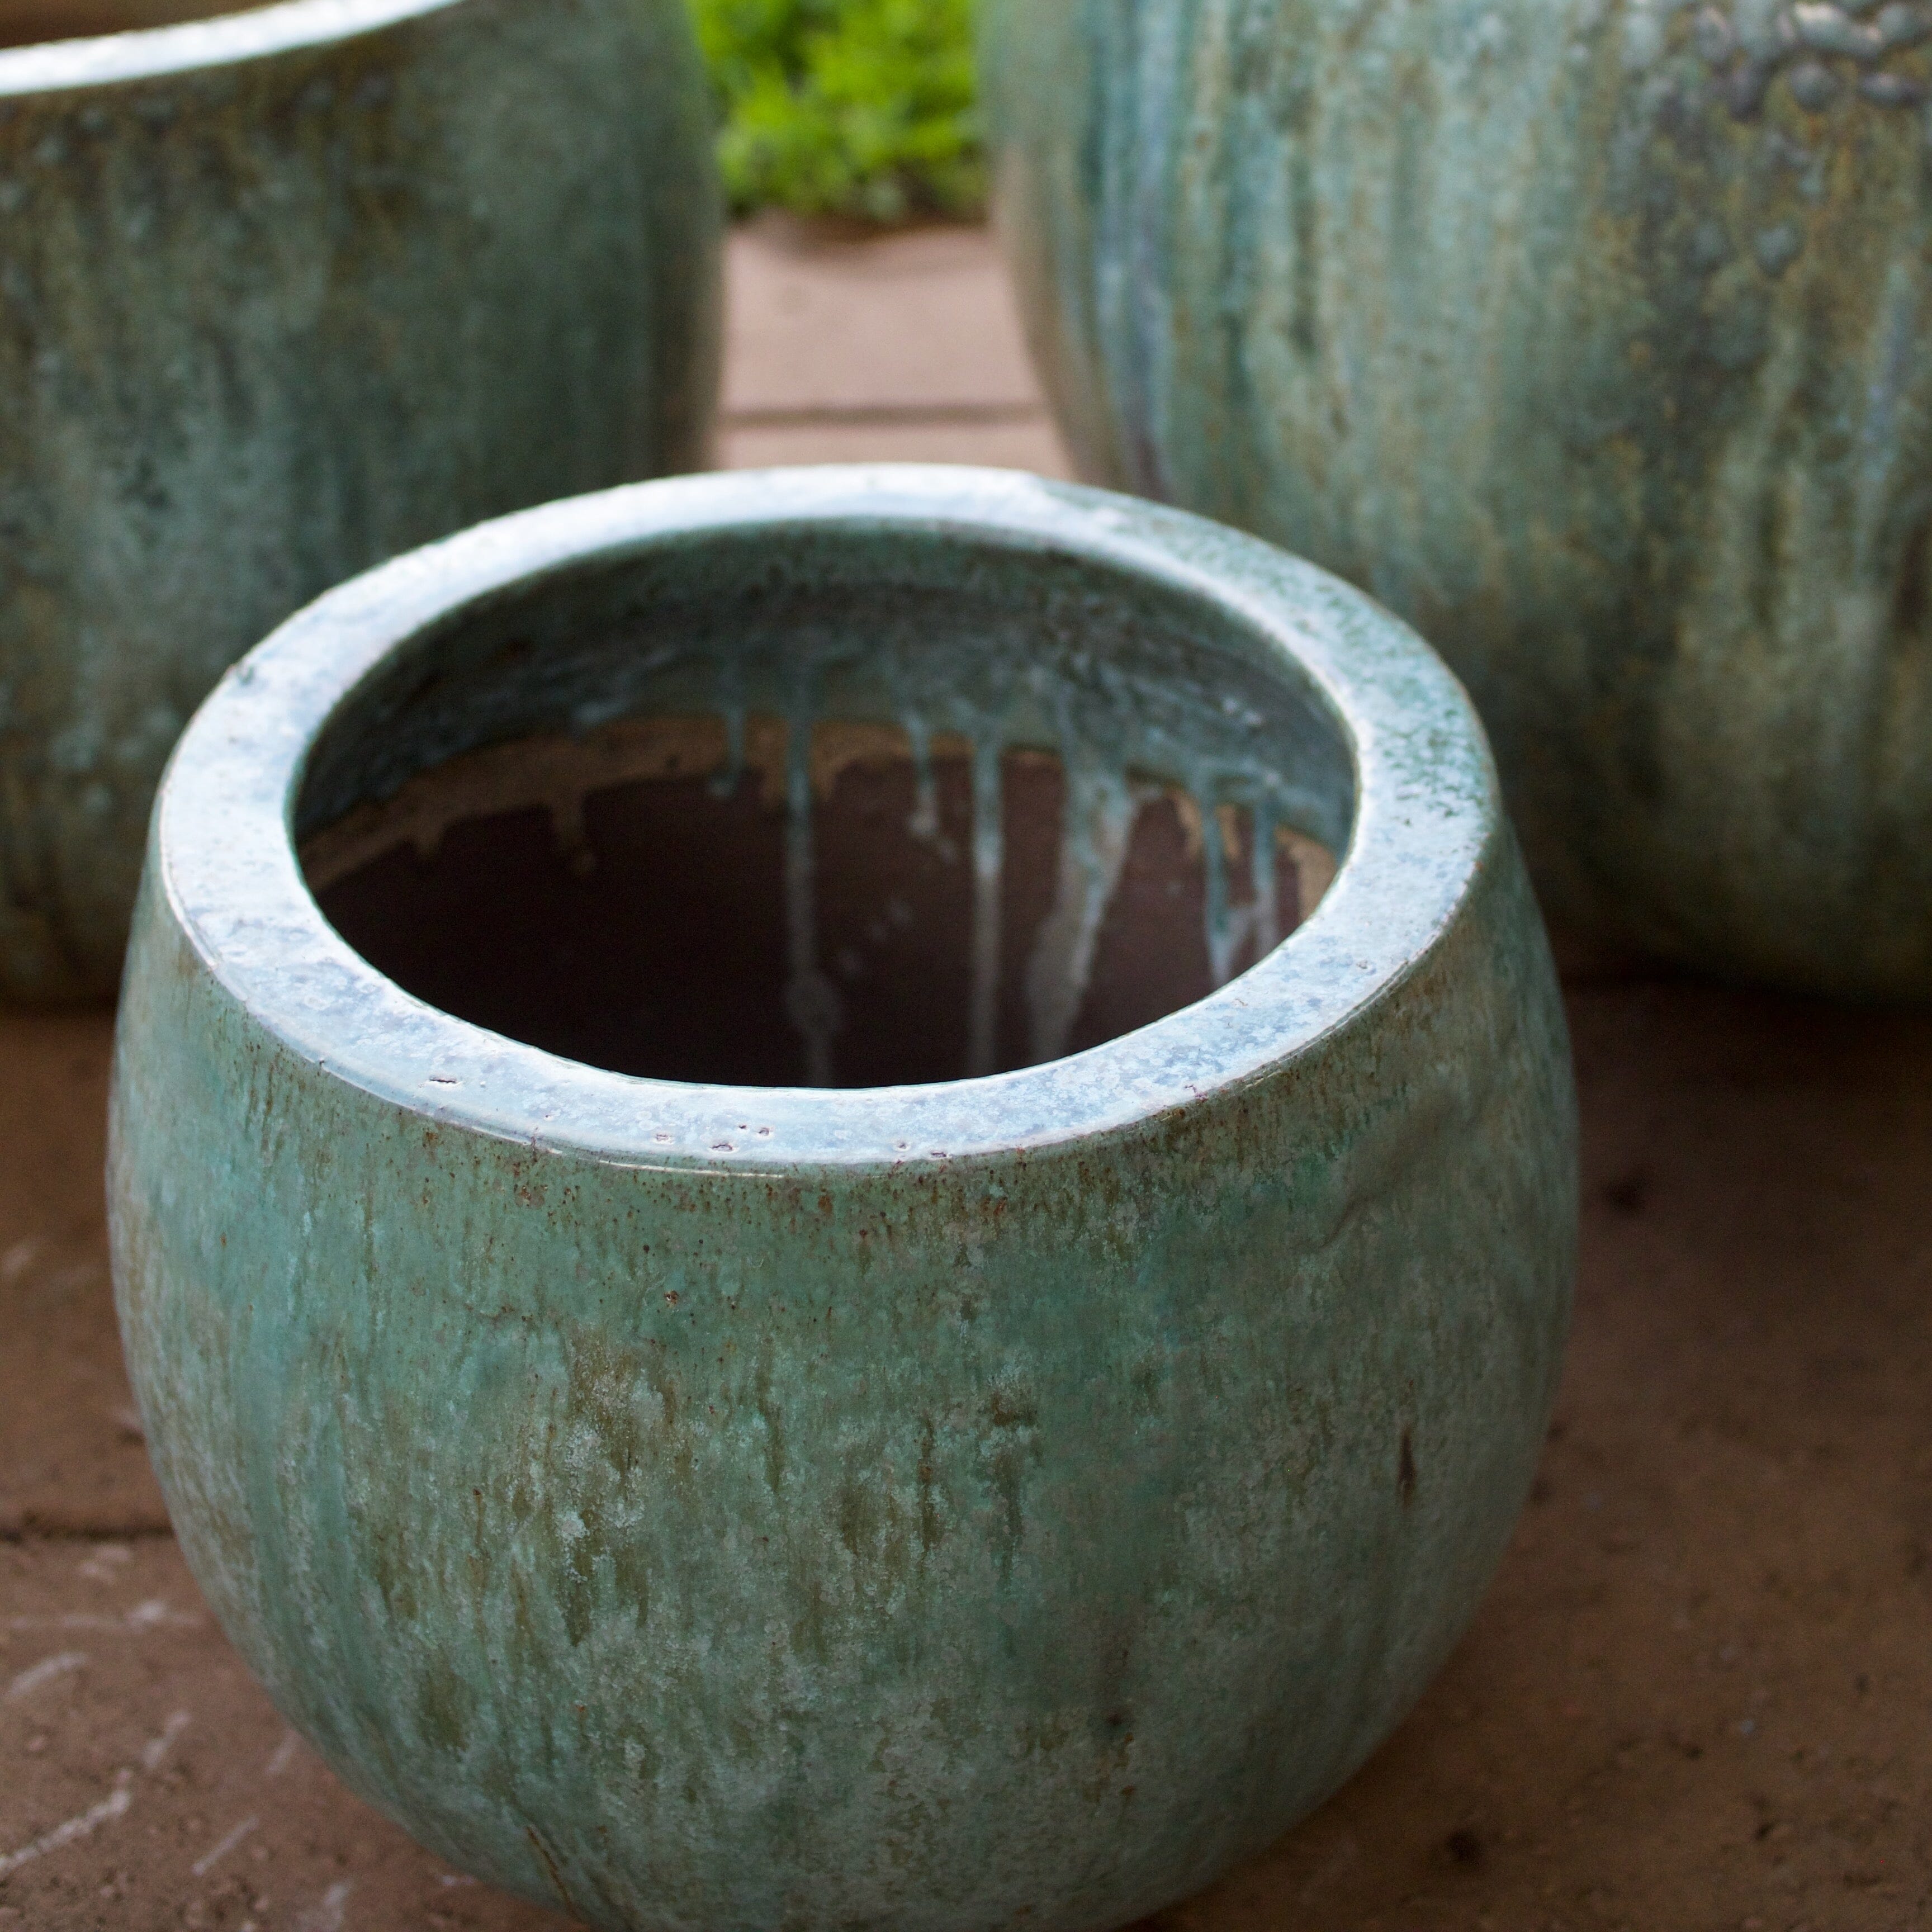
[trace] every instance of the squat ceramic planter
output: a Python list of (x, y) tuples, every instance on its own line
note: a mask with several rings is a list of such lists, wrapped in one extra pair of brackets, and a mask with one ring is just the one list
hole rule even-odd
[[(680, 0), (295, 0), (295, 4), (106, 38), (0, 47), (0, 994), (34, 998), (106, 996), (116, 987), (154, 784), (175, 736), (224, 668), (310, 597), (391, 554), (510, 508), (701, 461), (715, 388), (718, 217), (704, 87)], [(0, 14), (0, 41), (109, 24), (107, 0), (44, 0)], [(156, 0), (121, 0), (120, 17), (146, 27), (170, 14)]]
[(1157, 506), (987, 472), (875, 469), (687, 479), (536, 510), (396, 562), (312, 605), (231, 673), (188, 730), (160, 795), (120, 1018), (110, 1184), (119, 1311), (152, 1452), (187, 1556), (223, 1624), (290, 1719), (351, 1785), (454, 1862), (606, 1928), (1103, 1928), (1189, 1893), (1305, 1814), (1372, 1750), (1432, 1673), (1473, 1612), (1525, 1492), (1546, 1420), (1568, 1310), (1576, 1204), (1572, 1089), (1552, 968), (1478, 723), (1460, 690), (1411, 633), (1352, 590), (1256, 541)]
[(982, 16), (998, 200), (1041, 364), (1085, 472), (1258, 530), (1349, 577), (1415, 622), (1466, 681), (1489, 726), (1538, 886), (1556, 922), (1604, 945), (1794, 987), (1867, 997), (1932, 998), (1932, 359), (1923, 350), (1932, 302), (1932, 10), (1918, 0), (1786, 5), (1772, 0), (1417, 0), (1388, 7), (1278, 0), (989, 0)]

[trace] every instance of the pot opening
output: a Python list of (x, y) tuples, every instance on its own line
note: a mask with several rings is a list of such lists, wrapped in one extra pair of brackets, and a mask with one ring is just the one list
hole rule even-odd
[(253, 0), (253, 4), (236, 4), (235, 0), (11, 0), (0, 8), (0, 48), (142, 30), (255, 10), (271, 0)]
[(1346, 741), (1312, 688), (1214, 608), (1087, 563), (932, 535), (718, 536), (547, 584), (416, 642), (342, 707), (314, 750), (296, 817), (304, 872), (326, 916), (368, 961), (417, 997), (471, 1022), (573, 1059), (634, 1075), (733, 1084), (872, 1086), (950, 1079), (1056, 1059), (1151, 1022), (1204, 995), (1268, 952), (1313, 910), (1346, 844), (1354, 802)]

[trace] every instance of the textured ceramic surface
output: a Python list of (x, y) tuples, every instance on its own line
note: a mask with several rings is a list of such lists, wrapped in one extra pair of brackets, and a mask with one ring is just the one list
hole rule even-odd
[[(716, 386), (718, 216), (704, 85), (679, 0), (296, 0), (296, 4), (148, 32), (0, 49), (0, 992), (24, 998), (104, 997), (116, 984), (153, 788), (172, 741), (222, 669), (309, 598), (391, 554), (520, 506), (701, 462)], [(91, 3), (32, 7), (0, 36), (105, 19)]]
[[(1410, 632), (1338, 580), (1246, 537), (1157, 506), (998, 472), (883, 468), (684, 479), (536, 510), (398, 561), (314, 604), (231, 672), (186, 732), (158, 801), (119, 1023), (110, 1177), (118, 1305), (151, 1448), (185, 1552), (220, 1621), (288, 1716), (354, 1787), (461, 1866), (608, 1928), (1101, 1928), (1192, 1892), (1314, 1806), (1385, 1736), (1456, 1640), (1502, 1550), (1539, 1452), (1568, 1313), (1576, 1212), (1574, 1092), (1551, 961), (1478, 725), (1463, 694)], [(413, 999), (350, 949), (310, 898), (295, 845), (448, 764), (488, 778), (494, 748), (720, 696), (725, 737), (768, 644), (795, 731), (892, 728), (917, 741), (950, 675), (985, 730), (1054, 749), (1070, 784), (1065, 893), (1084, 893), (1111, 730), (1154, 718), (1120, 755), (1142, 775), (1244, 785), (1272, 746), (1282, 810), (1346, 859), (1313, 915), (1256, 964), (1188, 1006), (1081, 1052), (984, 1077), (886, 1087), (716, 1086), (630, 1076), (554, 1055)], [(793, 985), (785, 1004), (807, 1054), (822, 1012)], [(780, 788), (791, 839), (812, 793)]]
[(1042, 366), (1084, 473), (1254, 528), (1350, 578), (1414, 622), (1468, 684), (1488, 725), (1538, 887), (1557, 922), (1611, 945), (1803, 988), (1916, 999), (1932, 996), (1932, 364), (1922, 349), (1932, 293), (1932, 163), (1926, 113), (1932, 10), (1923, 4), (1616, 0), (988, 0), (984, 50), (1000, 209)]

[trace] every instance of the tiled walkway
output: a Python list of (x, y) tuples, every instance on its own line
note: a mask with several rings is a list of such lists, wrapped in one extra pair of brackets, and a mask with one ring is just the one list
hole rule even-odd
[(727, 468), (838, 461), (905, 460), (985, 464), (1064, 476), (1071, 473), (1032, 374), (1008, 287), (988, 236), (977, 229), (931, 229), (855, 243), (817, 240), (794, 223), (769, 218), (734, 235), (730, 259), (730, 299), (720, 457)]
[[(1928, 1923), (1932, 1844), (1932, 1021), (1846, 1014), (1683, 986), (1604, 984), (1571, 992), (1585, 1115), (1586, 1205), (1577, 1336), (1538, 1491), (1476, 1627), (1410, 1720), (1325, 1810), (1253, 1866), (1161, 1918), (1166, 1932), (1628, 1928), (1636, 1932), (1900, 1928)], [(531, 1932), (560, 1921), (458, 1877), (350, 1796), (285, 1728), (207, 1617), (166, 1528), (118, 1364), (101, 1239), (99, 1175), (107, 1021), (0, 1012), (0, 1928), (7, 1932), (211, 1928), (225, 1932)], [(768, 228), (737, 238), (724, 458), (735, 464), (902, 456), (1062, 470), (988, 244), (961, 231), (836, 245)]]

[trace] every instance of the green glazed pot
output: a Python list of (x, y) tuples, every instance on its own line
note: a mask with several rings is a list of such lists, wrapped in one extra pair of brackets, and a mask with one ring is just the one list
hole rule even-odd
[[(148, 1440), (184, 1552), (221, 1622), (282, 1709), (350, 1785), (453, 1862), (605, 1928), (1100, 1928), (1192, 1892), (1319, 1803), (1386, 1736), (1456, 1642), (1502, 1552), (1539, 1453), (1568, 1316), (1576, 1209), (1574, 1090), (1552, 965), (1474, 713), (1415, 636), (1354, 590), (1257, 541), (1156, 506), (992, 472), (880, 468), (684, 479), (535, 510), (395, 562), (310, 606), (230, 674), (186, 731), (158, 799), (118, 1025), (110, 1180), (118, 1306)], [(1216, 852), (1222, 845), (1343, 854), (1326, 896), (1278, 946)]]
[(1040, 363), (1084, 472), (1265, 533), (1358, 583), (1418, 625), (1468, 683), (1489, 728), (1534, 875), (1554, 922), (1599, 947), (1838, 995), (1932, 997), (1932, 359), (1922, 351), (1932, 305), (1932, 10), (1921, 1), (1441, 0), (986, 0), (982, 31), (999, 206)]
[[(702, 462), (716, 382), (719, 216), (704, 82), (680, 0), (309, 0), (188, 24), (152, 23), (211, 10), (204, 1), (118, 0), (118, 16), (152, 30), (0, 47), (0, 994), (32, 1000), (106, 997), (116, 986), (154, 788), (174, 737), (223, 669), (282, 618), (332, 584), (401, 550), (524, 505)], [(39, 0), (15, 18), (0, 9), (0, 40), (105, 27), (118, 14), (105, 0)]]

